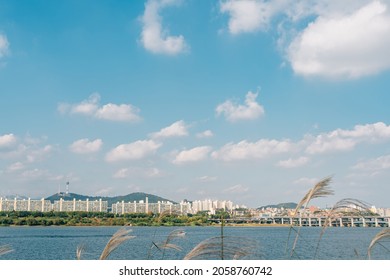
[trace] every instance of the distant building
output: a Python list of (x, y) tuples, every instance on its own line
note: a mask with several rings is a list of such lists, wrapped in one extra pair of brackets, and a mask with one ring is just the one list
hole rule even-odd
[(42, 212), (57, 211), (61, 212), (68, 211), (75, 211), (98, 212), (107, 212), (108, 208), (108, 204), (107, 201), (98, 200), (94, 201), (89, 201), (88, 199), (84, 201), (77, 201), (74, 199), (70, 201), (66, 201), (61, 198), (59, 201), (56, 201), (52, 204), (50, 201), (43, 198), (40, 200), (33, 200), (29, 198), (27, 199), (19, 200), (16, 198), (11, 200), (0, 198), (0, 211), (37, 211)]
[(390, 208), (376, 208), (376, 213), (381, 216), (384, 217), (390, 217)]
[(92, 200), (86, 199), (85, 201), (73, 199), (74, 200), (65, 200), (61, 198), (59, 201), (54, 201), (53, 207), (53, 211), (62, 212), (80, 211), (89, 212), (107, 212), (108, 208), (108, 202), (106, 201), (102, 201), (102, 199), (96, 200)]
[(30, 198), (21, 200), (15, 199), (11, 200), (0, 198), (0, 211), (37, 211), (44, 212), (51, 211), (52, 209), (52, 205), (50, 201), (46, 200), (43, 198), (40, 200), (31, 200)]
[(159, 201), (156, 203), (149, 203), (147, 196), (144, 202), (143, 200), (138, 202), (134, 201), (135, 202), (127, 202), (123, 201), (112, 204), (112, 212), (116, 214), (135, 213), (157, 213), (159, 214), (165, 212), (169, 213), (186, 214), (191, 212), (191, 206), (189, 202), (182, 202), (178, 204), (173, 203), (168, 201)]
[(211, 199), (208, 199), (204, 200), (197, 200), (192, 202), (192, 213), (196, 214), (197, 213), (203, 211), (207, 211), (211, 214), (215, 214), (216, 210), (218, 209), (222, 209), (225, 211), (231, 211), (239, 207), (238, 205), (234, 205), (233, 202), (224, 200), (223, 201), (217, 200), (212, 201)]

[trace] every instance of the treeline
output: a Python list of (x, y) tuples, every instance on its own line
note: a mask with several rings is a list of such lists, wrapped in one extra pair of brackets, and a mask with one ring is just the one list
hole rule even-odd
[(140, 226), (198, 226), (209, 225), (208, 217), (206, 214), (202, 213), (194, 215), (156, 214), (152, 213), (132, 213), (121, 215), (112, 213), (94, 212), (40, 212), (18, 211), (0, 212), (0, 226), (123, 226), (127, 225)]

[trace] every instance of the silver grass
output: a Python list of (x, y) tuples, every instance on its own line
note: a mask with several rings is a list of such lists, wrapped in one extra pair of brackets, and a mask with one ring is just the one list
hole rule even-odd
[(323, 224), (319, 239), (317, 243), (317, 245), (314, 257), (316, 259), (319, 249), (320, 242), (324, 234), (326, 229), (328, 228), (331, 223), (332, 219), (336, 218), (342, 212), (346, 210), (347, 210), (355, 215), (360, 216), (365, 213), (372, 213), (370, 209), (370, 205), (367, 203), (363, 201), (356, 199), (350, 198), (346, 198), (338, 201), (331, 209), (327, 214), (326, 216), (325, 223)]
[(102, 260), (106, 260), (111, 253), (115, 250), (124, 242), (135, 237), (136, 236), (131, 236), (128, 234), (132, 231), (129, 229), (122, 228), (116, 232), (111, 238), (108, 242), (103, 250), (101, 255), (99, 259)]
[(307, 208), (308, 205), (311, 200), (315, 198), (328, 196), (334, 194), (334, 192), (330, 187), (329, 189), (329, 185), (331, 182), (332, 178), (333, 177), (329, 176), (316, 183), (314, 187), (310, 189), (298, 204), (293, 215), (296, 216), (298, 212), (302, 207)]
[(175, 244), (171, 243), (171, 241), (177, 238), (181, 238), (184, 237), (185, 233), (183, 230), (177, 229), (178, 230), (173, 230), (167, 237), (164, 243), (157, 245), (158, 250), (159, 249), (162, 249), (162, 259), (164, 258), (166, 249), (173, 249), (179, 251), (181, 251), (181, 247)]
[(0, 246), (0, 255), (3, 255), (11, 252), (14, 250), (8, 245), (2, 245), (4, 246)]
[(85, 246), (82, 244), (78, 246), (76, 250), (76, 258), (77, 260), (81, 260), (81, 256), (84, 252), (85, 250)]
[(372, 248), (376, 245), (380, 245), (388, 251), (390, 250), (382, 244), (382, 241), (386, 239), (390, 240), (390, 228), (387, 228), (378, 233), (372, 240), (368, 248), (367, 255), (368, 255), (368, 259), (371, 259), (371, 254)]
[(360, 216), (365, 213), (368, 213), (373, 214), (368, 203), (357, 199), (349, 198), (344, 198), (346, 199), (342, 199), (335, 204), (327, 214), (325, 223), (323, 226), (324, 228), (328, 227), (332, 219), (337, 217), (341, 213), (346, 210), (356, 215)]
[[(334, 194), (334, 192), (329, 186), (332, 180), (332, 176), (330, 176), (323, 179), (314, 185), (314, 187), (309, 190), (301, 200), (298, 204), (294, 212), (293, 218), (294, 217), (296, 217), (298, 213), (301, 209), (303, 206), (305, 210), (312, 199), (332, 195)], [(291, 257), (295, 254), (296, 254), (295, 250), (299, 236), (300, 231), (300, 227), (296, 233), (295, 239), (291, 250), (290, 257)], [(286, 245), (286, 253), (287, 253), (289, 241), (290, 241), (290, 237), (293, 226), (294, 225), (291, 225)]]
[(247, 238), (241, 238), (229, 236), (224, 236), (222, 237), (213, 237), (205, 240), (200, 243), (187, 254), (184, 258), (184, 260), (196, 259), (203, 260), (209, 259), (210, 260), (222, 259), (221, 249), (221, 245), (223, 241), (223, 259), (243, 259), (248, 256), (256, 254), (257, 242), (251, 239)]

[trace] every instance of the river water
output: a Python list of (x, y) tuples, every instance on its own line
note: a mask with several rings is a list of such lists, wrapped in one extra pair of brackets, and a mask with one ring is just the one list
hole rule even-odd
[[(81, 245), (84, 247), (82, 259), (98, 259), (107, 242), (120, 227), (0, 227), (0, 246), (7, 245), (12, 246), (13, 252), (0, 256), (0, 259), (17, 260), (76, 260), (76, 248)], [(205, 239), (221, 235), (221, 229), (216, 227), (133, 227), (130, 235), (136, 236), (122, 244), (110, 255), (109, 259), (136, 259), (140, 260), (153, 259), (181, 259), (198, 244)], [(299, 237), (292, 258), (286, 251), (286, 247), (290, 252), (295, 238), (296, 231), (292, 231), (287, 227), (225, 227), (223, 234), (237, 241), (243, 240), (243, 238), (252, 240), (256, 245), (254, 249), (255, 253), (246, 258), (253, 259), (266, 259), (270, 260), (289, 259), (313, 259), (319, 239), (321, 228), (301, 228)], [(367, 250), (372, 238), (382, 229), (378, 228), (328, 228), (322, 237), (316, 259), (335, 260), (346, 260), (367, 259)], [(170, 232), (182, 228), (186, 233), (184, 237), (176, 238), (169, 242), (178, 245), (182, 250), (167, 249), (163, 252), (156, 249), (152, 244), (164, 243)], [(382, 246), (377, 245), (372, 252), (372, 259), (390, 259), (390, 253)], [(386, 247), (390, 248), (390, 243), (381, 243)]]

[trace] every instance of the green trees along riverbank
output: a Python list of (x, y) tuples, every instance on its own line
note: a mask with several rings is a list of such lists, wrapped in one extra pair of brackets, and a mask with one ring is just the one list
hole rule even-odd
[(113, 213), (91, 212), (38, 212), (16, 211), (12, 211), (8, 212), (0, 212), (0, 226), (122, 226), (131, 224), (135, 226), (191, 226), (210, 225), (207, 214), (186, 215), (164, 214), (144, 213), (134, 213), (119, 215)]

